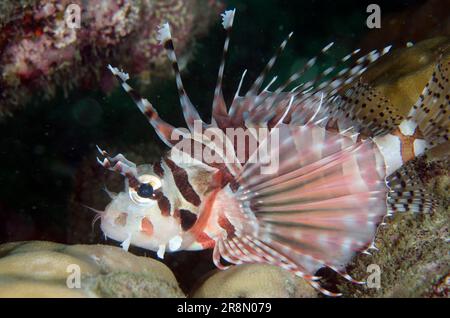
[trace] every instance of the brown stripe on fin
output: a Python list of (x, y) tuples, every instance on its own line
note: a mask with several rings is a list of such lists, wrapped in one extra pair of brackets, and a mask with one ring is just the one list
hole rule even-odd
[[(170, 147), (171, 147), (179, 141), (177, 140), (172, 140), (172, 136), (174, 135), (177, 130), (176, 128), (162, 120), (153, 106), (148, 100), (140, 96), (141, 95), (126, 83), (129, 78), (128, 74), (121, 71), (117, 68), (110, 65), (109, 64), (108, 68), (116, 78), (120, 81), (123, 88), (129, 95), (133, 100), (140, 110), (147, 118), (151, 125), (154, 127), (155, 131), (163, 142)], [(178, 135), (182, 135), (180, 132)]]
[(201, 121), (199, 114), (187, 95), (183, 84), (177, 59), (173, 42), (170, 27), (168, 23), (164, 23), (159, 27), (158, 34), (158, 39), (165, 49), (168, 57), (172, 65), (173, 70), (175, 74), (176, 79), (176, 83), (179, 95), (179, 98), (185, 120), (190, 130), (193, 131), (194, 127), (194, 121)]
[(227, 233), (227, 237), (228, 239), (234, 236), (235, 232), (235, 228), (234, 227), (225, 216), (221, 215), (219, 217), (218, 223), (220, 227), (224, 229)]

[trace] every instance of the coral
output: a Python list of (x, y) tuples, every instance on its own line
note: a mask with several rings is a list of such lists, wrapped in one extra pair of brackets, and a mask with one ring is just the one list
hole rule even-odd
[[(168, 21), (173, 25), (173, 34), (177, 41), (177, 50), (184, 53), (188, 52), (194, 37), (204, 32), (212, 19), (212, 12), (216, 13), (219, 6), (215, 1), (185, 0), (133, 0), (119, 1), (115, 0), (101, 1), (37, 0), (35, 1), (5, 1), (1, 6), (7, 14), (0, 15), (0, 105), (0, 114), (6, 114), (36, 96), (53, 97), (57, 88), (62, 88), (66, 94), (74, 87), (89, 88), (101, 86), (105, 90), (109, 90), (114, 83), (106, 71), (106, 64), (113, 63), (120, 66), (135, 75), (139, 75), (146, 84), (151, 76), (168, 74), (168, 64), (156, 39), (157, 26), (163, 22)], [(65, 10), (69, 4), (79, 5), (81, 9), (81, 28), (69, 28), (65, 20)]]
[[(135, 256), (116, 247), (100, 245), (66, 245), (41, 241), (32, 241), (30, 242), (17, 242), (0, 245), (0, 297), (184, 297), (172, 272), (163, 264), (150, 258)], [(78, 265), (81, 271), (81, 288), (68, 288), (66, 282), (71, 271), (67, 267), (73, 264)]]
[(224, 271), (219, 271), (208, 278), (193, 294), (193, 298), (308, 298), (317, 297), (317, 292), (305, 281), (287, 271), (275, 266), (259, 264), (234, 266)]

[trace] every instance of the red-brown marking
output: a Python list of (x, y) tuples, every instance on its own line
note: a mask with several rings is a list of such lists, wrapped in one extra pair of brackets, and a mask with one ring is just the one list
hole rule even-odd
[(139, 186), (140, 183), (132, 173), (128, 172), (125, 175), (128, 180), (129, 186), (134, 189), (137, 190)]
[(412, 136), (408, 136), (404, 135), (399, 128), (392, 132), (392, 135), (396, 136), (399, 138), (401, 145), (401, 155), (403, 162), (404, 163), (405, 163), (415, 158), (414, 147), (414, 141), (417, 139), (422, 139), (423, 137), (418, 128), (417, 127)]
[(155, 192), (154, 196), (158, 203), (158, 206), (163, 216), (170, 216), (170, 212), (171, 206), (170, 202), (167, 197), (163, 195), (163, 193), (159, 191), (155, 191)]
[[(205, 240), (205, 234), (207, 237), (207, 234), (203, 232), (210, 221), (212, 211), (212, 207), (216, 197), (220, 189), (216, 189), (210, 194), (208, 196), (205, 200), (203, 208), (196, 223), (194, 225), (190, 230), (196, 241), (200, 243)], [(208, 237), (210, 240), (209, 236)]]
[(144, 109), (144, 113), (148, 118), (153, 120), (156, 119), (157, 116), (153, 109), (151, 107), (147, 107)]
[(179, 215), (180, 219), (181, 226), (183, 230), (183, 231), (187, 231), (192, 228), (197, 220), (197, 215), (188, 210), (184, 209), (179, 209), (181, 210), (177, 210), (177, 214)]
[(234, 236), (235, 230), (234, 226), (233, 226), (225, 216), (221, 215), (220, 214), (218, 221), (219, 226), (223, 228), (227, 233), (227, 238), (230, 238)]
[(212, 176), (211, 187), (212, 188), (223, 188), (228, 184), (232, 185), (236, 184), (234, 178), (226, 167), (217, 167), (219, 170)]
[(176, 165), (173, 161), (166, 157), (164, 160), (172, 172), (175, 183), (178, 189), (184, 198), (189, 202), (195, 206), (200, 206), (201, 202), (200, 198), (192, 186), (189, 182), (188, 175), (185, 170)]
[(196, 241), (200, 244), (201, 244), (204, 249), (209, 249), (214, 247), (215, 245), (215, 241), (211, 238), (204, 232), (202, 232), (197, 235), (196, 236)]
[(144, 217), (141, 222), (141, 228), (142, 232), (143, 232), (149, 236), (151, 236), (153, 233), (153, 225), (149, 219), (145, 217)]
[(161, 177), (162, 178), (164, 174), (163, 167), (162, 169), (161, 163), (160, 161), (153, 163), (153, 170), (157, 176)]

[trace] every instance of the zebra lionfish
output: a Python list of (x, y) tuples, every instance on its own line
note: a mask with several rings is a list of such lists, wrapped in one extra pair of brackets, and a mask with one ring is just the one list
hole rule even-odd
[[(176, 134), (194, 145), (221, 153), (215, 138), (202, 139), (172, 126), (161, 119), (152, 104), (141, 96), (127, 84), (128, 74), (110, 65), (110, 69), (170, 150), (158, 163), (137, 165), (119, 154), (111, 158), (106, 151), (98, 149), (104, 158), (98, 162), (107, 169), (118, 172), (125, 177), (125, 190), (117, 194), (110, 193), (112, 201), (99, 216), (102, 230), (106, 236), (120, 242), (124, 250), (133, 245), (155, 251), (161, 259), (167, 251), (213, 249), (213, 263), (222, 270), (231, 264), (262, 263), (277, 265), (303, 278), (325, 295), (338, 296), (320, 286), (317, 269), (328, 267), (352, 282), (363, 284), (346, 274), (345, 266), (356, 253), (376, 249), (373, 243), (378, 226), (385, 217), (397, 212), (428, 212), (434, 209), (434, 201), (406, 171), (404, 164), (434, 146), (448, 141), (449, 82), (449, 62), (439, 58), (432, 77), (407, 117), (403, 117), (390, 102), (361, 80), (361, 75), (369, 65), (387, 53), (390, 47), (363, 55), (357, 49), (309, 82), (305, 82), (291, 90), (286, 90), (315, 64), (318, 57), (332, 47), (332, 42), (274, 90), (270, 89), (276, 78), (264, 89), (262, 85), (292, 34), (288, 36), (246, 93), (240, 93), (245, 71), (230, 106), (226, 105), (222, 92), (222, 81), (235, 10), (229, 10), (221, 15), (226, 37), (212, 107), (211, 124), (204, 123), (186, 93), (180, 74), (169, 25), (165, 23), (159, 28), (158, 38), (173, 66), (182, 109), (189, 131), (193, 132), (196, 123), (201, 123), (202, 132), (210, 127), (222, 132), (231, 127), (248, 131), (252, 128), (265, 128), (277, 132), (279, 144), (268, 152), (267, 156), (279, 156), (279, 168), (269, 173), (261, 173), (262, 163), (249, 160), (252, 154), (247, 152), (244, 160), (207, 163), (199, 159), (187, 163), (181, 159)], [(270, 132), (263, 141), (258, 140), (258, 147), (275, 137)]]

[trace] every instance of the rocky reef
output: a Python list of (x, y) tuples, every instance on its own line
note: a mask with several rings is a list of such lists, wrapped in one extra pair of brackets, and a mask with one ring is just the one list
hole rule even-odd
[[(60, 0), (24, 0), (20, 1), (0, 1), (0, 115), (9, 114), (18, 107), (39, 96), (52, 97), (59, 88), (67, 94), (72, 88), (89, 89), (100, 87), (108, 91), (114, 84), (110, 76), (106, 76), (106, 65), (111, 63), (124, 68), (133, 75), (137, 75), (143, 84), (148, 83), (151, 77), (170, 74), (167, 61), (156, 38), (157, 26), (166, 21), (171, 23), (173, 32), (182, 61), (188, 59), (195, 37), (205, 32), (211, 21), (216, 17), (220, 6), (216, 1), (193, 0), (129, 0), (123, 1), (111, 0), (103, 1)], [(79, 29), (67, 23), (70, 5), (77, 5), (81, 11)]]
[[(66, 245), (42, 241), (32, 241), (30, 242), (17, 242), (0, 245), (0, 297), (184, 297), (172, 272), (163, 264), (150, 258), (136, 256), (117, 247), (102, 245)], [(79, 286), (76, 281), (79, 272)]]

